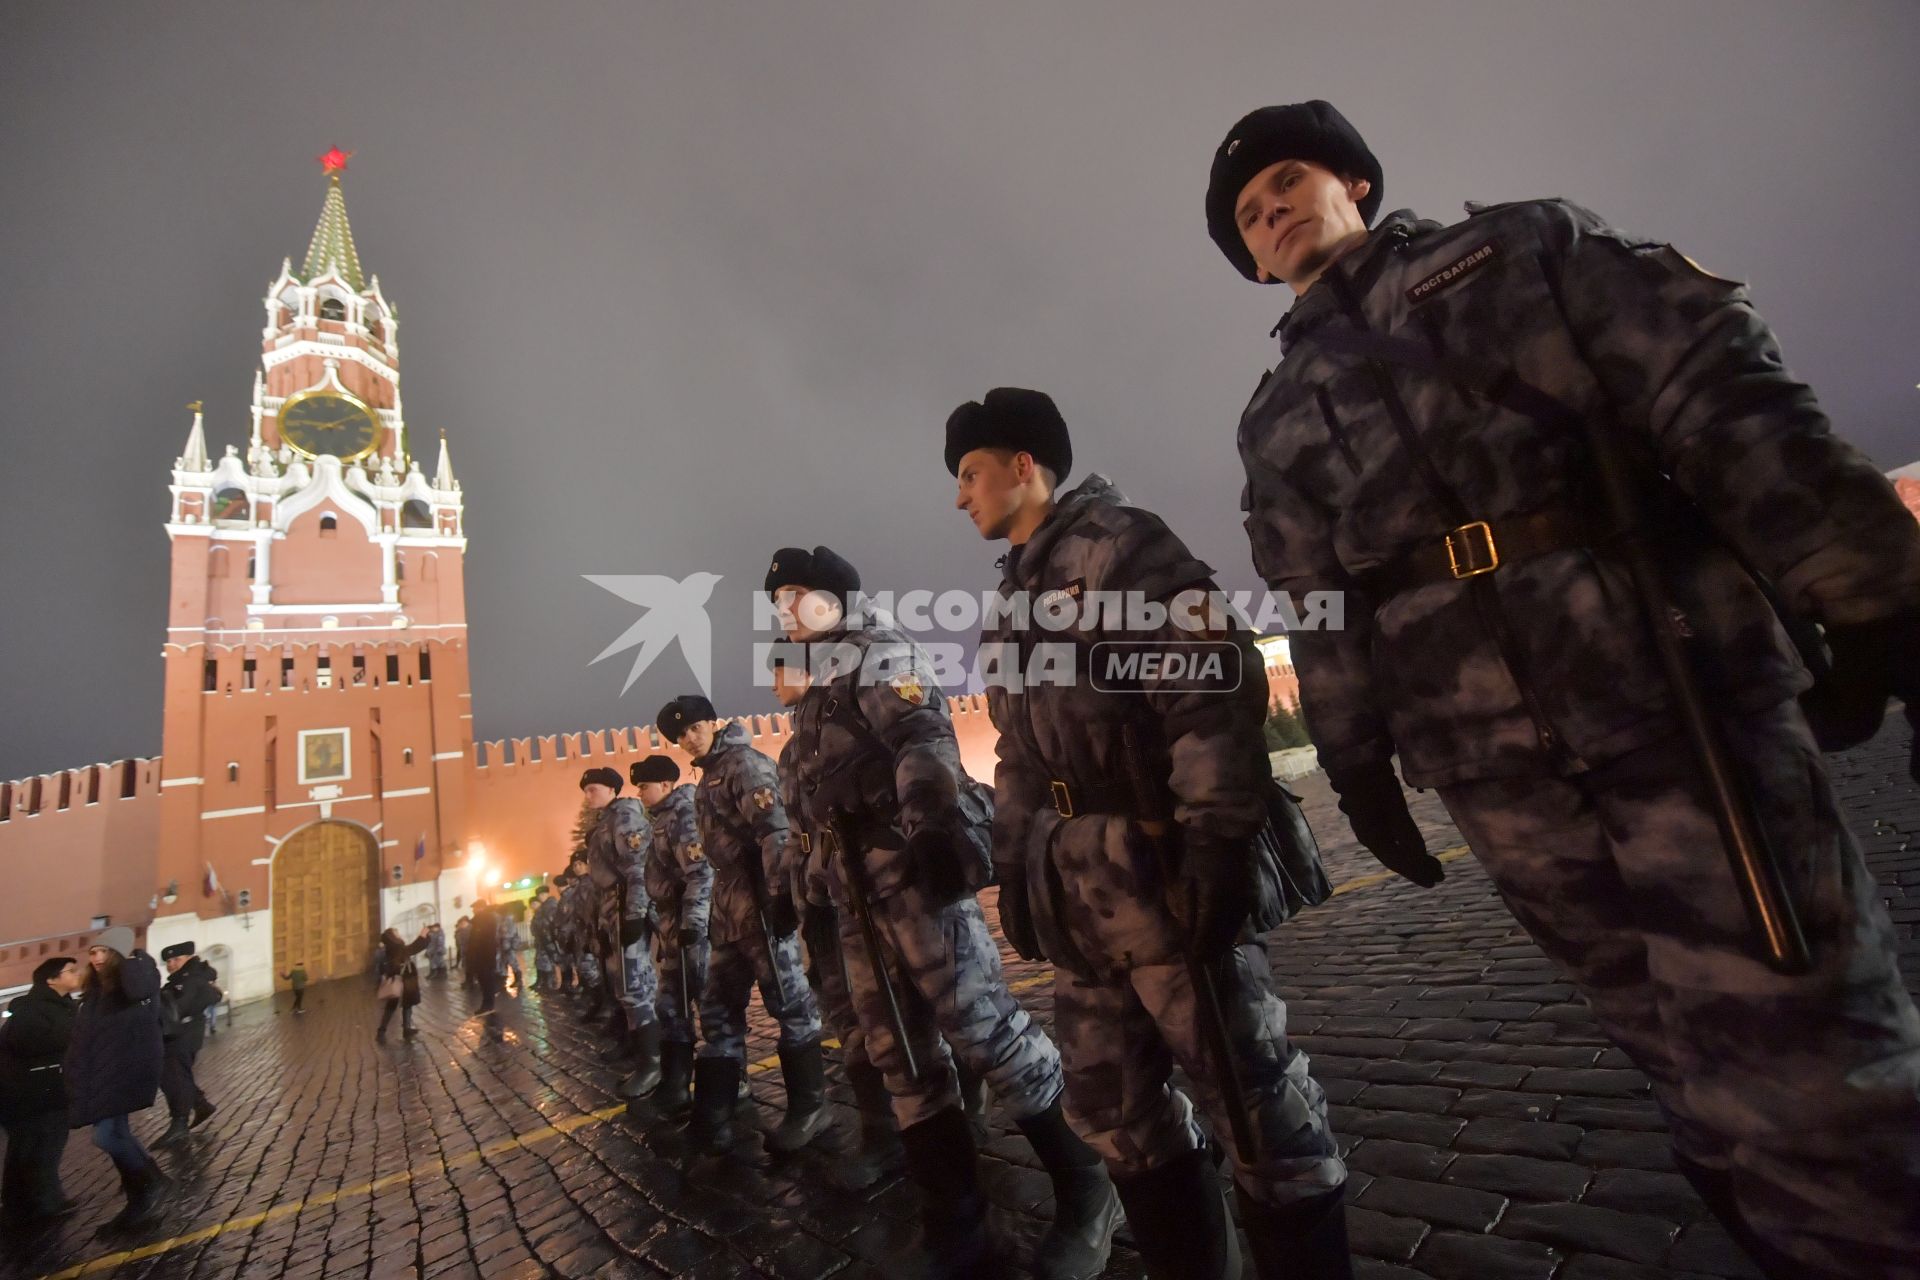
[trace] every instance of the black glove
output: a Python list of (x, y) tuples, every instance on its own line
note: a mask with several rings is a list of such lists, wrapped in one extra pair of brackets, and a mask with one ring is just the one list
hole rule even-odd
[(1038, 962), (1046, 959), (1033, 925), (1028, 898), (1028, 887), (1024, 866), (1006, 866), (995, 869), (999, 887), (998, 910), (1002, 933), (1017, 955), (1026, 961)]
[(704, 941), (704, 936), (699, 930), (689, 927), (678, 930), (678, 940), (680, 947), (684, 950), (698, 945)]
[(764, 914), (765, 927), (773, 936), (782, 937), (795, 933), (798, 926), (798, 917), (791, 897), (785, 894), (772, 894), (767, 898)]
[(936, 905), (944, 906), (957, 900), (967, 892), (952, 834), (946, 828), (924, 823), (907, 840), (906, 851), (916, 882)]
[(1200, 959), (1212, 959), (1230, 950), (1239, 938), (1255, 894), (1255, 878), (1252, 852), (1246, 841), (1222, 841), (1190, 833), (1183, 848), (1180, 877), (1168, 888), (1167, 905), (1186, 935), (1189, 948)]
[(622, 948), (629, 947), (641, 941), (646, 935), (646, 920), (637, 917), (623, 920), (620, 926), (619, 937)]
[(1347, 816), (1356, 838), (1389, 870), (1423, 887), (1430, 888), (1445, 879), (1441, 864), (1426, 851), (1424, 839), (1408, 808), (1405, 796), (1389, 764), (1379, 764), (1328, 775), (1341, 811)]
[(1826, 629), (1825, 639), (1831, 654), (1831, 667), (1799, 701), (1820, 746), (1825, 751), (1843, 750), (1864, 743), (1878, 731), (1889, 699), (1898, 695), (1911, 707), (1920, 700), (1920, 616), (1906, 616)]

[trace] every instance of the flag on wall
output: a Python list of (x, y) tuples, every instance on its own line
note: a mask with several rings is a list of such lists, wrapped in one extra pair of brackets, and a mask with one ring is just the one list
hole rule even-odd
[(209, 861), (206, 865), (205, 875), (203, 881), (203, 896), (210, 898), (214, 897), (222, 891), (215, 869)]
[(426, 849), (424, 833), (421, 833), (417, 839), (416, 846), (414, 853), (414, 860), (417, 862), (423, 860), (426, 853)]

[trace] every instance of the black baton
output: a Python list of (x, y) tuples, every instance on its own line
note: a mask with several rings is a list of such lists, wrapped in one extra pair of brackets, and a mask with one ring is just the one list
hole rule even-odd
[(850, 837), (851, 824), (842, 813), (831, 818), (828, 825), (842, 858), (843, 880), (847, 889), (849, 905), (859, 926), (863, 943), (880, 993), (884, 1002), (889, 1023), (904, 1061), (907, 1078), (918, 1083), (920, 1073), (896, 994), (893, 988), (872, 916), (864, 882), (865, 872), (860, 859), (861, 848)]

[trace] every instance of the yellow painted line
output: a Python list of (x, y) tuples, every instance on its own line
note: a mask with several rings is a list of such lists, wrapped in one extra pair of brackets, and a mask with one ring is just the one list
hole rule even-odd
[[(39, 1280), (72, 1280), (156, 1256), (234, 1231), (247, 1231), (271, 1221), (297, 1214), (309, 1207), (321, 1207), (340, 1200), (370, 1195), (421, 1177), (447, 1173), (486, 1158), (619, 1117), (628, 1109), (624, 1103), (570, 1116), (526, 1134), (501, 1139), (448, 1161), (438, 1159), (370, 1181), (323, 1194), (273, 1206), (269, 1209), (109, 1255), (41, 1276)], [(1335, 896), (1399, 878), (1392, 872), (1361, 876), (1343, 883), (1332, 890)], [(1052, 968), (1008, 984), (1010, 992), (1016, 994), (1054, 981)], [(759, 1074), (778, 1066), (777, 1054), (754, 1061), (745, 1068), (749, 1074)], [(1467, 856), (1470, 850), (1462, 844), (1435, 855), (1443, 863)], [(827, 1048), (841, 1048), (837, 1038), (825, 1038), (820, 1042)]]
[(447, 1161), (438, 1159), (370, 1181), (297, 1201), (278, 1204), (265, 1211), (233, 1219), (135, 1248), (111, 1254), (44, 1276), (40, 1280), (72, 1280), (159, 1255), (236, 1231), (247, 1231), (268, 1222), (294, 1215), (307, 1209), (378, 1192), (417, 1178), (445, 1173), (516, 1148), (524, 1147), (620, 1116), (628, 1109), (624, 1103), (570, 1116), (526, 1134), (501, 1139)]
[[(1402, 878), (1392, 872), (1381, 872), (1358, 877), (1344, 882), (1332, 890), (1334, 896)], [(1435, 855), (1436, 859), (1443, 863), (1450, 862), (1469, 855), (1471, 850), (1466, 845), (1458, 845), (1445, 850)]]

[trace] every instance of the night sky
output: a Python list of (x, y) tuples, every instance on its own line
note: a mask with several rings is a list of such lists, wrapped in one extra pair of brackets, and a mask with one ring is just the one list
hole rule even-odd
[(1242, 282), (1206, 239), (1200, 203), (1212, 147), (1251, 106), (1320, 96), (1340, 105), (1384, 161), (1386, 204), (1454, 221), (1463, 201), (1566, 195), (1633, 231), (1668, 239), (1714, 272), (1743, 279), (1841, 429), (1888, 468), (1920, 458), (1920, 329), (1919, 4), (1752, 0), (1543, 3), (948, 4), (65, 3), (19, 0), (0, 9), (0, 302), (0, 779), (159, 750), (169, 468), (190, 425), (185, 402), (205, 400), (210, 450), (244, 442), (266, 290), (284, 257), (303, 255), (326, 188), (314, 156), (334, 144), (357, 152), (343, 183), (362, 262), (398, 308), (407, 424), (417, 447), (445, 430), (466, 494), (476, 731), (484, 739), (644, 722), (690, 678), (671, 655), (620, 697), (626, 660), (587, 664), (635, 615), (580, 575), (715, 572), (715, 697), (725, 711), (771, 709), (746, 660), (750, 597), (777, 545), (829, 543), (877, 587), (987, 587), (997, 554), (952, 507), (940, 436), (949, 409), (999, 383), (1053, 392), (1075, 433), (1076, 477), (1097, 469), (1168, 520), (1232, 587), (1255, 585), (1239, 517), (1234, 422), (1274, 349), (1266, 334), (1291, 296)]

